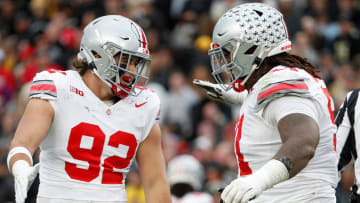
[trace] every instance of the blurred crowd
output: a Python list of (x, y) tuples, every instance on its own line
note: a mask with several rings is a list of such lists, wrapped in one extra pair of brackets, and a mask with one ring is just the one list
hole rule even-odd
[[(6, 158), (10, 140), (13, 135), (28, 99), (29, 84), (36, 73), (48, 68), (63, 70), (71, 69), (72, 62), (76, 57), (84, 26), (98, 16), (113, 14), (123, 15), (136, 21), (146, 33), (152, 58), (149, 87), (157, 92), (161, 99), (161, 116), (160, 123), (162, 130), (164, 155), (167, 162), (177, 155), (185, 153), (191, 154), (201, 162), (205, 169), (205, 181), (202, 189), (212, 194), (216, 203), (219, 197), (217, 189), (226, 185), (237, 175), (237, 167), (233, 152), (234, 128), (236, 124), (239, 106), (226, 104), (209, 99), (204, 91), (193, 86), (191, 81), (195, 78), (212, 81), (210, 62), (207, 52), (210, 45), (213, 26), (223, 13), (237, 4), (260, 1), (231, 0), (52, 0), (0, 0), (0, 160), (0, 202), (12, 202), (14, 198), (13, 182), (6, 165)], [(293, 46), (292, 53), (306, 58), (319, 69), (335, 102), (336, 111), (343, 101), (347, 92), (360, 86), (360, 0), (262, 0), (280, 10), (284, 15)], [(127, 179), (129, 202), (145, 202), (135, 164)], [(343, 201), (349, 193), (349, 189), (353, 182), (353, 168), (348, 166), (339, 185), (338, 203)], [(36, 184), (30, 192), (28, 202), (35, 202)]]

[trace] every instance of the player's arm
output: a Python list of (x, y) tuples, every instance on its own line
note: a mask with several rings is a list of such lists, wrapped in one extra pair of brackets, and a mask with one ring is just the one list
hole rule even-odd
[(158, 124), (154, 124), (148, 136), (145, 140), (139, 147), (137, 154), (137, 160), (139, 167), (142, 182), (144, 189), (146, 200), (147, 203), (167, 203), (171, 202), (170, 191), (168, 183), (166, 177), (165, 163), (161, 147), (161, 132), (160, 128)]
[(293, 177), (304, 168), (313, 156), (314, 154), (320, 138), (319, 128), (317, 124), (311, 117), (304, 114), (297, 113), (293, 114), (290, 114), (281, 119), (278, 124), (278, 128), (283, 144), (279, 150), (273, 158), (284, 162), (289, 171), (289, 177)]
[(47, 100), (34, 98), (29, 101), (26, 107), (25, 111), (19, 124), (10, 145), (8, 159), (8, 166), (10, 171), (14, 176), (15, 181), (16, 203), (24, 202), (26, 198), (26, 193), (29, 188), (39, 169), (39, 165), (32, 167), (32, 156), (47, 133), (51, 125), (54, 115), (54, 111), (50, 104)]
[(282, 144), (278, 152), (274, 155), (273, 159), (280, 161), (287, 168), (290, 178), (294, 176), (302, 170), (312, 158), (314, 156), (320, 137), (320, 132), (318, 124), (320, 118), (319, 116), (320, 110), (318, 110), (318, 104), (311, 99), (294, 96), (285, 96), (280, 98), (276, 99), (269, 103), (265, 110), (266, 111), (264, 116), (267, 121), (278, 128)]
[[(43, 139), (46, 135), (51, 125), (54, 115), (54, 111), (50, 104), (47, 100), (34, 98), (29, 101), (27, 105), (24, 113), (15, 133), (15, 135), (11, 142), (9, 151), (10, 150), (16, 147), (25, 147), (30, 153), (32, 155), (38, 147)], [(22, 153), (18, 153), (13, 156), (10, 161), (9, 168), (11, 169), (14, 162), (20, 159), (26, 160), (29, 164), (33, 162), (26, 155)]]

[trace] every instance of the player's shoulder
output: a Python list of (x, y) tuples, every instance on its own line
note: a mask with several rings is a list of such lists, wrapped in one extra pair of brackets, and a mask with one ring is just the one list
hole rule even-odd
[(127, 98), (126, 96), (126, 101), (132, 104), (135, 104), (135, 108), (141, 110), (150, 111), (150, 112), (155, 109), (159, 109), (160, 107), (160, 100), (158, 96), (155, 91), (146, 87), (142, 87), (138, 86), (135, 88), (135, 92), (136, 96), (130, 95)]
[(69, 79), (70, 81), (73, 76), (78, 72), (69, 70), (67, 71), (63, 71), (52, 69), (47, 69), (36, 74), (32, 81), (32, 83), (30, 89), (29, 97), (32, 98), (36, 97), (40, 98), (49, 99), (56, 99), (58, 95), (58, 90), (61, 89), (62, 84), (66, 84)]
[(299, 68), (282, 66), (276, 66), (263, 76), (259, 80), (254, 86), (254, 90), (257, 95), (257, 104), (262, 105), (263, 103), (267, 103), (271, 101), (276, 98), (284, 96), (289, 95), (304, 97), (309, 97), (310, 95), (309, 86), (308, 81), (311, 80), (311, 75), (304, 70)]
[(48, 69), (43, 71), (42, 71), (36, 74), (34, 78), (33, 77), (33, 81), (44, 80), (52, 80), (63, 79), (67, 76), (72, 74), (70, 73), (73, 71), (64, 71), (52, 69)]
[(136, 96), (129, 96), (125, 99), (132, 105), (134, 109), (141, 111), (144, 113), (151, 115), (156, 115), (155, 121), (156, 120), (158, 120), (160, 116), (160, 100), (158, 96), (155, 91), (146, 87), (139, 87), (137, 86), (135, 91), (137, 92), (135, 93), (141, 93)]
[(292, 81), (305, 80), (311, 78), (311, 75), (304, 70), (299, 68), (293, 67), (279, 66), (277, 66), (273, 68), (267, 73), (259, 79), (255, 86), (256, 88), (261, 89), (271, 84), (280, 83), (289, 83), (287, 82)]
[(137, 86), (135, 91), (140, 94), (134, 98), (139, 101), (145, 101), (150, 102), (155, 104), (159, 104), (160, 102), (160, 101), (159, 97), (155, 91), (147, 87), (143, 87)]

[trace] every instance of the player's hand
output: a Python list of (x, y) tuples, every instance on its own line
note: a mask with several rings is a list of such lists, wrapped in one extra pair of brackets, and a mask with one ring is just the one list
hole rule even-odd
[(264, 190), (261, 185), (257, 185), (258, 180), (252, 180), (255, 178), (251, 175), (250, 175), (246, 177), (240, 177), (231, 182), (224, 190), (221, 194), (221, 200), (225, 203), (246, 203), (250, 200), (251, 200), (255, 198)]
[(281, 161), (276, 159), (272, 159), (263, 166), (258, 170), (252, 174), (247, 176), (243, 176), (238, 178), (233, 181), (226, 187), (222, 193), (221, 198), (225, 203), (246, 203), (251, 200), (259, 196), (263, 191), (272, 187), (277, 184), (286, 180), (289, 178), (289, 174), (288, 167)]
[(236, 104), (240, 104), (242, 103), (245, 96), (244, 93), (240, 93), (236, 92), (231, 89), (228, 91), (223, 90), (220, 86), (219, 84), (215, 84), (207, 81), (204, 81), (196, 79), (192, 81), (194, 82), (193, 83), (199, 87), (200, 87), (206, 90), (208, 95), (212, 98), (215, 99), (219, 99), (229, 103)]
[(17, 160), (13, 165), (12, 169), (12, 173), (14, 177), (15, 187), (15, 195), (16, 203), (24, 203), (27, 197), (27, 192), (32, 184), (39, 170), (39, 163), (34, 166), (30, 166), (29, 163), (24, 160)]
[(204, 88), (207, 92), (207, 94), (211, 97), (215, 99), (222, 99), (223, 95), (223, 91), (220, 86), (219, 84), (215, 84), (207, 81), (204, 81), (196, 79), (192, 81), (194, 82), (193, 83), (199, 87)]

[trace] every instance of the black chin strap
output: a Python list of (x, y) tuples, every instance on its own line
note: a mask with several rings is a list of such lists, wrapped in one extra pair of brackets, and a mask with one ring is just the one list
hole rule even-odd
[(96, 63), (93, 62), (89, 63), (89, 66), (91, 70), (95, 70), (94, 69), (96, 70), (97, 69), (95, 64)]

